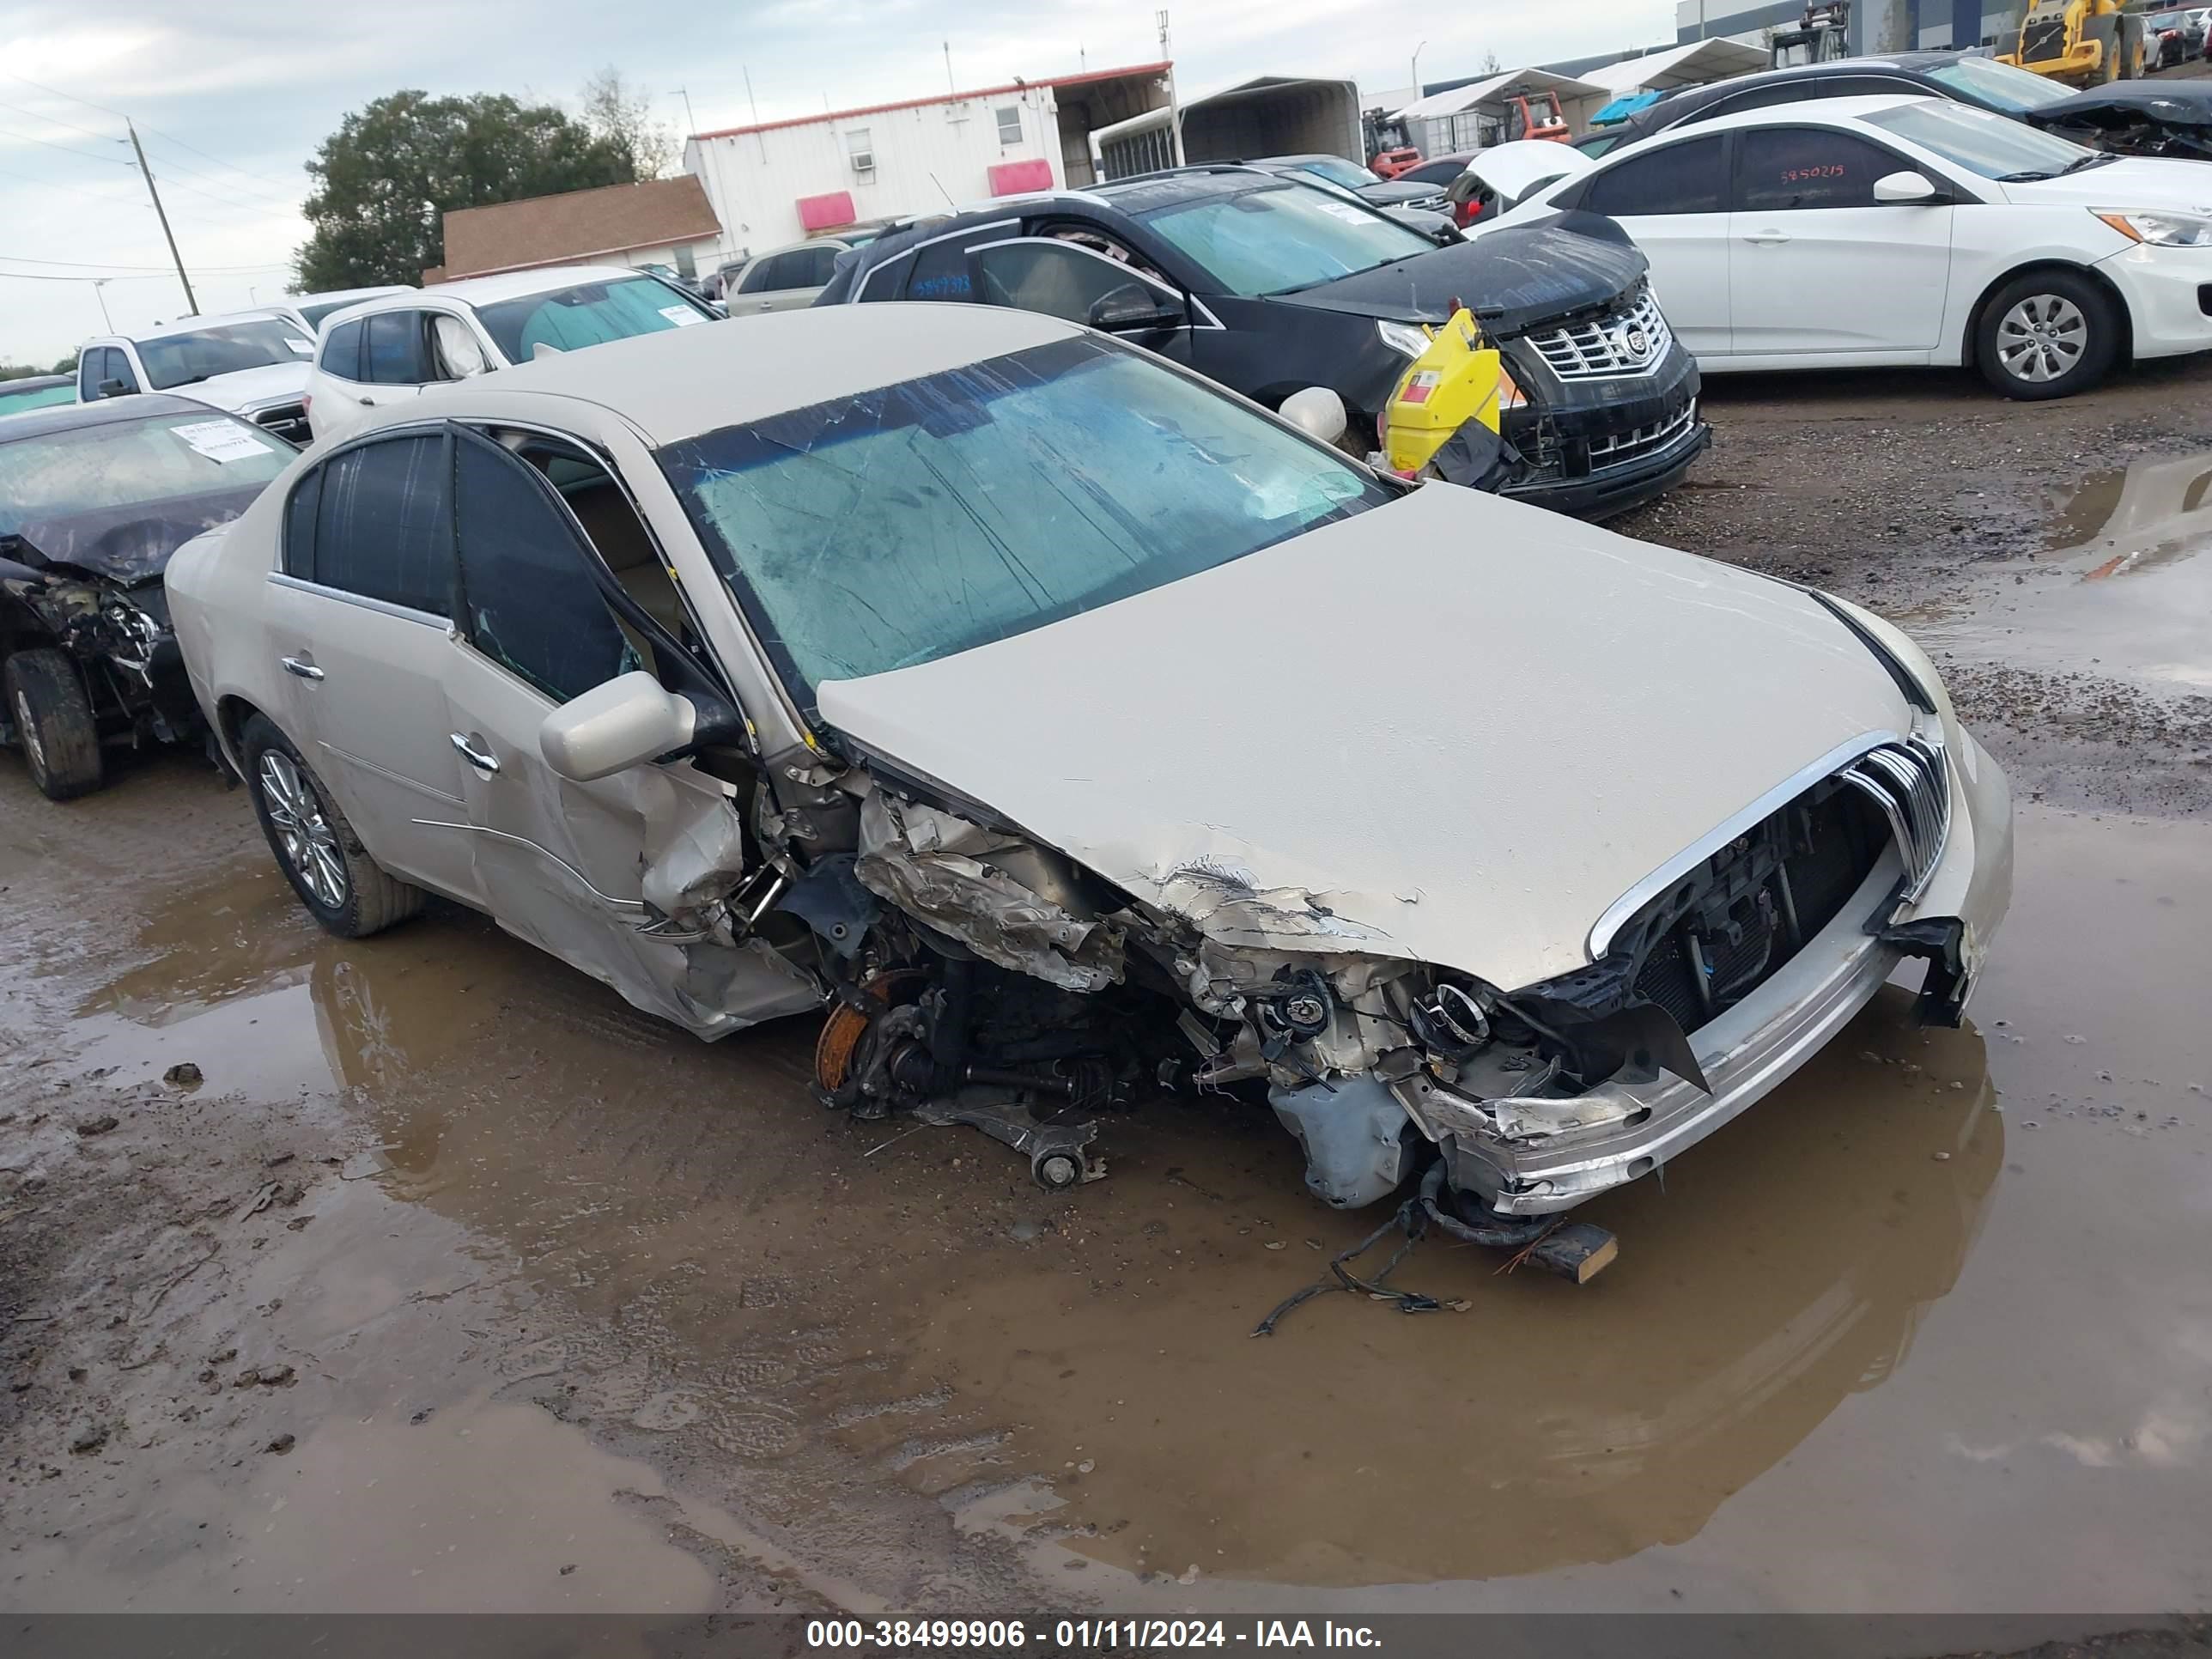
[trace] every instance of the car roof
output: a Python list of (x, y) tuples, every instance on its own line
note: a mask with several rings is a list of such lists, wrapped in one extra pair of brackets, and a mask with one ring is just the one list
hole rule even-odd
[(1796, 101), (1728, 112), (1689, 125), (1668, 127), (1632, 143), (1624, 144), (1599, 159), (1598, 166), (1607, 166), (1649, 144), (1734, 129), (1773, 125), (1839, 125), (1876, 112), (1904, 106), (1923, 104), (1953, 104), (1956, 101), (1936, 96), (1896, 93)]
[(286, 295), (283, 303), (295, 308), (311, 303), (324, 303), (349, 299), (362, 299), (421, 291), (413, 286), (400, 284), (386, 284), (359, 287)]
[(465, 304), (472, 307), (550, 292), (581, 283), (638, 277), (646, 274), (633, 268), (577, 264), (550, 267), (489, 276), (461, 278), (420, 289), (404, 289), (376, 296), (325, 315), (320, 326), (325, 333), (336, 324), (376, 312), (417, 307), (427, 301)]
[(60, 404), (0, 417), (0, 444), (50, 434), (179, 415), (193, 415), (212, 420), (231, 418), (226, 412), (196, 400), (158, 393), (146, 393), (81, 404)]
[(58, 386), (73, 385), (76, 378), (73, 374), (42, 374), (15, 377), (0, 381), (0, 397), (13, 392), (48, 389)]
[(398, 407), (401, 416), (464, 416), (471, 403), (489, 406), (544, 397), (594, 405), (631, 422), (657, 446), (874, 390), (1085, 334), (1079, 326), (1036, 313), (966, 304), (930, 304), (927, 317), (916, 316), (917, 301), (904, 304), (799, 308), (638, 336), (524, 363), (489, 376), (436, 386)]

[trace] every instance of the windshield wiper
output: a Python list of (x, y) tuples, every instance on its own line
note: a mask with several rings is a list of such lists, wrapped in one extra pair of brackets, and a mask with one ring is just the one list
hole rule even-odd
[(2090, 167), (2108, 164), (2119, 158), (2110, 154), (2091, 153), (2076, 159), (2062, 170), (2062, 174), (2070, 174)]
[(1995, 182), (2029, 182), (2047, 181), (2059, 175), (2051, 171), (2025, 170), (1995, 176)]

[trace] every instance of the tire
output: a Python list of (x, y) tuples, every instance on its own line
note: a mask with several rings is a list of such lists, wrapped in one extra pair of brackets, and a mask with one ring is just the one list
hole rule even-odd
[(2018, 400), (2045, 400), (2066, 397), (2092, 388), (2106, 376), (2118, 356), (2122, 323), (2114, 302), (2093, 279), (2075, 272), (2054, 270), (2027, 273), (2004, 283), (1987, 300), (1978, 319), (1973, 342), (1975, 360), (1985, 380), (2003, 396)]
[(9, 657), (0, 678), (33, 781), (48, 799), (62, 802), (97, 790), (104, 781), (104, 764), (97, 724), (82, 676), (67, 653), (54, 647), (40, 647), (19, 652)]
[(323, 928), (339, 938), (356, 939), (373, 935), (419, 914), (427, 898), (423, 890), (388, 874), (372, 858), (319, 777), (272, 722), (257, 714), (246, 720), (240, 740), (255, 811), (273, 854), (297, 896)]

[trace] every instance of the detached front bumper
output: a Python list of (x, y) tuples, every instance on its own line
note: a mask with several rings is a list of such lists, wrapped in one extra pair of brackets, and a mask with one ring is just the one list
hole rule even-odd
[[(1759, 1103), (1835, 1036), (1917, 947), (1901, 939), (1901, 927), (1869, 932), (1869, 922), (1893, 890), (1903, 866), (1893, 846), (1836, 919), (1749, 997), (1692, 1035), (1692, 1043), (1711, 1091), (1664, 1073), (1644, 1082), (1617, 1079), (1570, 1102), (1528, 1102), (1529, 1118), (1574, 1106), (1589, 1127), (1516, 1136), (1499, 1133), (1495, 1124), (1521, 1115), (1515, 1101), (1474, 1102), (1423, 1074), (1391, 1085), (1401, 1105), (1445, 1153), (1453, 1182), (1507, 1215), (1556, 1213), (1650, 1172)], [(2002, 769), (1964, 733), (1950, 762), (1955, 811), (1947, 848), (1918, 902), (1899, 923), (1960, 923), (1921, 930), (1956, 947), (1955, 974), (1931, 962), (1949, 1006), (1929, 1012), (1954, 1019), (1972, 991), (1989, 942), (2009, 906), (2013, 858), (2010, 791)]]
[(1619, 465), (1595, 469), (1578, 477), (1552, 477), (1509, 484), (1498, 491), (1501, 495), (1585, 520), (1599, 520), (1622, 514), (1661, 496), (1680, 482), (1693, 462), (1711, 445), (1711, 428), (1697, 416), (1693, 404), (1686, 429), (1658, 449)]

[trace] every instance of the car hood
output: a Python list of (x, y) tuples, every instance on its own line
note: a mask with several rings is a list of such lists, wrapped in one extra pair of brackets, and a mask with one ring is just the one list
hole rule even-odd
[(2024, 205), (2082, 205), (2098, 209), (2170, 208), (2202, 213), (2212, 212), (2212, 171), (2197, 161), (2160, 157), (2124, 157), (2107, 164), (2048, 180), (2007, 182), (1997, 185), (2012, 202)]
[(28, 564), (65, 567), (128, 586), (162, 574), (173, 551), (192, 538), (234, 520), (258, 497), (264, 485), (253, 486), (25, 521), (17, 532)]
[(1423, 184), (1417, 181), (1383, 180), (1358, 186), (1356, 193), (1363, 199), (1374, 205), (1387, 207), (1419, 200), (1437, 198), (1445, 193), (1443, 187)]
[(2142, 120), (2156, 126), (2197, 129), (2212, 126), (2212, 82), (2164, 80), (2125, 82), (2081, 93), (2027, 112), (2027, 118), (2034, 125), (2078, 125), (2118, 127)]
[(1591, 927), (1632, 886), (1779, 785), (1869, 732), (1901, 732), (1911, 713), (1894, 682), (1854, 635), (1811, 597), (1786, 585), (1498, 498), (1432, 482), (1403, 499), (1143, 594), (934, 662), (817, 688), (823, 718), (885, 761), (975, 800), (1147, 902), (1189, 916), (1224, 944), (1407, 957), (1455, 967), (1512, 989), (1582, 965)]
[(1479, 151), (1470, 159), (1468, 168), (1493, 191), (1510, 201), (1517, 200), (1540, 182), (1589, 171), (1595, 163), (1593, 158), (1566, 145), (1547, 140), (1514, 140)]
[(168, 389), (173, 396), (191, 398), (235, 414), (254, 405), (301, 395), (305, 391), (311, 366), (309, 359), (302, 358), (295, 363), (278, 363), (213, 376), (207, 380)]
[(1440, 323), (1449, 319), (1456, 303), (1465, 301), (1492, 334), (1509, 337), (1554, 318), (1607, 304), (1626, 292), (1648, 269), (1644, 255), (1625, 240), (1611, 241), (1550, 226), (1507, 228), (1452, 247), (1437, 249), (1277, 298), (1298, 306), (1401, 321)]

